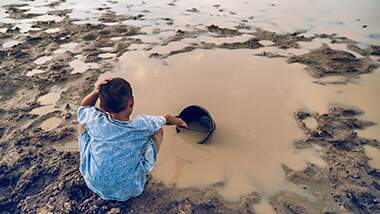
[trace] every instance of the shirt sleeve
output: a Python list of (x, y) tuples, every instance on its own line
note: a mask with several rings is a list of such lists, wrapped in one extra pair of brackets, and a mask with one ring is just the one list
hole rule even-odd
[(80, 106), (77, 112), (77, 119), (78, 121), (81, 125), (85, 125), (90, 119), (95, 117), (99, 114), (98, 111), (95, 106)]
[(143, 115), (139, 115), (140, 118), (143, 119), (144, 123), (147, 127), (150, 133), (148, 134), (152, 135), (157, 132), (160, 128), (166, 124), (166, 119), (162, 116)]

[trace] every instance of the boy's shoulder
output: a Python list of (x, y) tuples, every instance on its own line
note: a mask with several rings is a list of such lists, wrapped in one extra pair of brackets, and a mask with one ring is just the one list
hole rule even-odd
[(78, 122), (82, 124), (86, 123), (90, 119), (105, 115), (104, 112), (103, 112), (94, 106), (80, 106), (77, 111), (77, 118)]

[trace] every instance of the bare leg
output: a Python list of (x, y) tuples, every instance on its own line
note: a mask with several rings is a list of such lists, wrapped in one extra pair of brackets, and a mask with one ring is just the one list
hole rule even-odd
[(159, 151), (163, 140), (163, 130), (162, 128), (158, 130), (152, 137), (153, 141), (156, 146), (157, 150), (157, 152)]

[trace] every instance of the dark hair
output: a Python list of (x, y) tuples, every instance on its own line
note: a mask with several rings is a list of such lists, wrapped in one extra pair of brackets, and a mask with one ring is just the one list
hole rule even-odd
[(112, 78), (114, 79), (110, 80), (105, 84), (100, 86), (99, 91), (99, 96), (101, 103), (101, 104), (105, 111), (112, 113), (118, 113), (127, 108), (128, 106), (128, 102), (132, 97), (132, 89), (129, 83), (125, 80), (121, 78)]

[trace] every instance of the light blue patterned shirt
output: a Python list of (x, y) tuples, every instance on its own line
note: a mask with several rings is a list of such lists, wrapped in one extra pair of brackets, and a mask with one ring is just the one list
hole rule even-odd
[(152, 135), (160, 129), (166, 122), (164, 117), (160, 116), (156, 116), (138, 115), (135, 119), (128, 121), (118, 121), (113, 119), (93, 106), (78, 108), (77, 117), (80, 124), (84, 126), (85, 130), (79, 137), (80, 151), (80, 171), (88, 187), (103, 198), (109, 200), (114, 200), (125, 201), (132, 197), (140, 195), (143, 191), (145, 185), (147, 172), (144, 168), (144, 153)]

